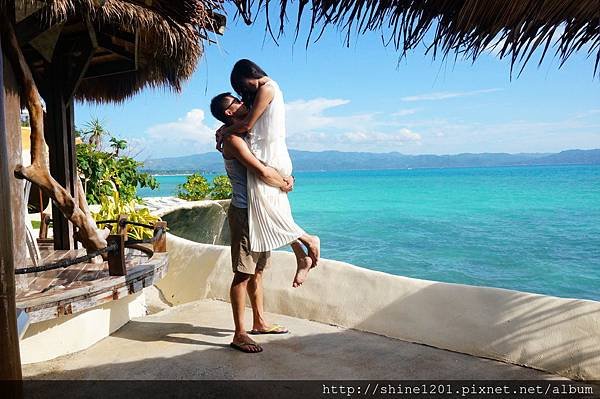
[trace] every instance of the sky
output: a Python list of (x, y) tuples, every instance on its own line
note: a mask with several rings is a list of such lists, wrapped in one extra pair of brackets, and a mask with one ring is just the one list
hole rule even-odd
[(511, 76), (509, 60), (499, 59), (494, 48), (486, 52), (476, 61), (432, 59), (423, 45), (401, 60), (395, 48), (383, 46), (380, 32), (352, 37), (350, 46), (346, 46), (343, 34), (330, 27), (316, 43), (305, 46), (306, 30), (302, 31), (295, 43), (292, 24), (277, 44), (265, 31), (262, 21), (248, 27), (241, 21), (234, 21), (230, 12), (227, 30), (223, 36), (216, 36), (217, 44), (208, 45), (195, 73), (179, 94), (164, 90), (145, 90), (127, 102), (117, 105), (77, 104), (75, 124), (80, 128), (93, 118), (99, 118), (114, 136), (128, 140), (132, 155), (141, 160), (155, 158), (183, 156), (214, 151), (214, 131), (221, 125), (209, 113), (210, 98), (219, 93), (231, 90), (228, 76), (237, 59), (248, 58), (254, 61), (279, 83), (286, 102), (287, 142), (290, 149), (317, 151), (331, 150), (375, 152), (398, 152), (406, 154), (444, 154), (497, 152), (524, 153), (600, 148), (600, 76), (593, 77), (594, 57), (587, 58), (584, 52), (578, 53), (559, 69), (559, 60), (550, 54), (538, 68), (535, 57), (519, 77)]

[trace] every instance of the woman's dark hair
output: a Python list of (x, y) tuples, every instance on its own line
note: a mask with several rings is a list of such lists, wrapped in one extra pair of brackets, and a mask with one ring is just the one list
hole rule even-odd
[(257, 64), (247, 59), (241, 59), (235, 63), (230, 76), (230, 81), (233, 88), (242, 98), (242, 101), (249, 107), (251, 107), (256, 93), (250, 93), (243, 89), (243, 81), (246, 79), (259, 79), (263, 77), (268, 76), (265, 71), (260, 68)]

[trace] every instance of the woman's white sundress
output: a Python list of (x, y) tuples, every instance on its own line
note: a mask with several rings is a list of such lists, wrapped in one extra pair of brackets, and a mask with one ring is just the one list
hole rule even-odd
[[(259, 252), (267, 251), (281, 247), (294, 241), (304, 234), (303, 230), (294, 222), (287, 194), (278, 188), (269, 186), (252, 173), (248, 172), (247, 177), (248, 206), (250, 247), (252, 251)], [(282, 92), (275, 81), (270, 80), (265, 84), (271, 86), (274, 90), (274, 96), (271, 102), (246, 138), (251, 151), (260, 161), (276, 170), (283, 176), (289, 176), (292, 172), (292, 164), (286, 144), (285, 109)]]

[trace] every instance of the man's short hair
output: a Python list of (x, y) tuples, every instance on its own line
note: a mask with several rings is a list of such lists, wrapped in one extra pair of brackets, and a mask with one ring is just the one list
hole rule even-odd
[(231, 105), (230, 98), (234, 98), (230, 92), (225, 92), (227, 93), (222, 93), (212, 98), (210, 105), (211, 114), (218, 120), (228, 125), (231, 121), (231, 118), (225, 114), (225, 110)]

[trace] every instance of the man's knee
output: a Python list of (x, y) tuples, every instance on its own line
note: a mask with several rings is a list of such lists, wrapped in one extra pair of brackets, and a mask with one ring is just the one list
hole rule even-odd
[(255, 280), (257, 280), (262, 279), (264, 270), (262, 269), (259, 270), (257, 269), (254, 274), (250, 276), (250, 279)]

